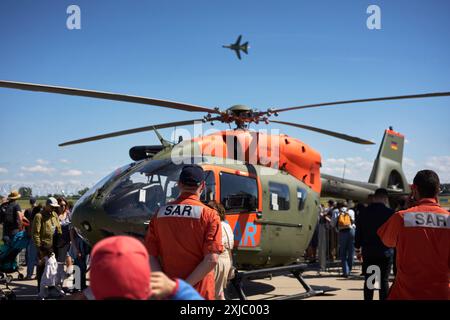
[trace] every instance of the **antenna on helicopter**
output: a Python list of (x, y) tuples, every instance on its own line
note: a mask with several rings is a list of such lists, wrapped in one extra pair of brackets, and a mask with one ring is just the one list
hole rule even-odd
[(163, 147), (170, 147), (171, 143), (163, 138), (162, 136), (155, 127), (154, 125), (153, 128), (153, 129), (155, 133), (160, 141)]

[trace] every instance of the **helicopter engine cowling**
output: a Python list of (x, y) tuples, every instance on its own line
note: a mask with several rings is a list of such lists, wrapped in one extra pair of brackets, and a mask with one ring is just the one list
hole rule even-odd
[(129, 154), (131, 159), (135, 161), (140, 161), (140, 160), (152, 158), (153, 156), (163, 150), (164, 146), (160, 145), (150, 145), (146, 146), (135, 146), (131, 148), (130, 147)]

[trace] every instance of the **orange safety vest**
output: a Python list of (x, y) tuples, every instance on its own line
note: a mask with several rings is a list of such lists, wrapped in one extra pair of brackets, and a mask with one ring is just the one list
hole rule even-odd
[[(201, 202), (197, 196), (188, 194), (182, 194), (177, 200), (159, 208), (151, 220), (145, 241), (145, 244), (150, 255), (155, 257), (159, 257), (161, 262), (162, 271), (172, 278), (177, 278), (186, 279), (202, 261), (206, 255), (214, 253), (219, 254), (223, 251), (221, 223), (217, 212)], [(214, 269), (204, 277), (205, 278), (193, 287), (207, 300), (214, 300), (215, 296), (215, 292)]]
[(418, 205), (407, 210), (397, 212), (383, 225), (379, 228), (378, 233), (383, 243), (388, 247), (395, 247), (397, 251), (397, 274), (393, 285), (387, 299), (396, 300), (410, 300), (440, 299), (446, 300), (450, 298), (449, 284), (450, 266), (450, 239), (449, 212), (439, 206), (435, 199), (422, 199)]

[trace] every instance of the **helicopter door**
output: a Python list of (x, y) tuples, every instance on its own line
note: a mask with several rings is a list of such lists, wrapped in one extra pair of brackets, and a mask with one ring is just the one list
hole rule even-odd
[[(302, 236), (304, 233), (303, 228), (304, 220), (297, 207), (299, 196), (296, 192), (298, 188), (293, 188), (292, 184), (286, 183), (281, 179), (273, 178), (273, 180), (268, 182), (268, 202), (269, 206), (268, 210), (264, 215), (264, 220), (259, 223), (265, 224), (272, 248), (273, 258), (300, 256), (302, 254), (301, 250), (302, 246), (298, 241), (304, 241)], [(304, 196), (302, 194), (300, 198)]]
[(235, 248), (259, 248), (261, 236), (261, 225), (254, 224), (258, 214), (260, 212), (259, 191), (258, 182), (257, 178), (252, 176), (245, 172), (230, 170), (232, 172), (226, 172), (222, 171), (219, 173), (220, 181), (220, 201), (225, 208), (227, 214), (226, 219), (234, 232)]

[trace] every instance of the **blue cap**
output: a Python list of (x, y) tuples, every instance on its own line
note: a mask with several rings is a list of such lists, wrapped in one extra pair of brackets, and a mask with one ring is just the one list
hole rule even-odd
[(180, 175), (179, 180), (182, 184), (190, 186), (199, 186), (204, 180), (204, 173), (203, 168), (197, 165), (187, 165), (183, 167), (183, 168)]

